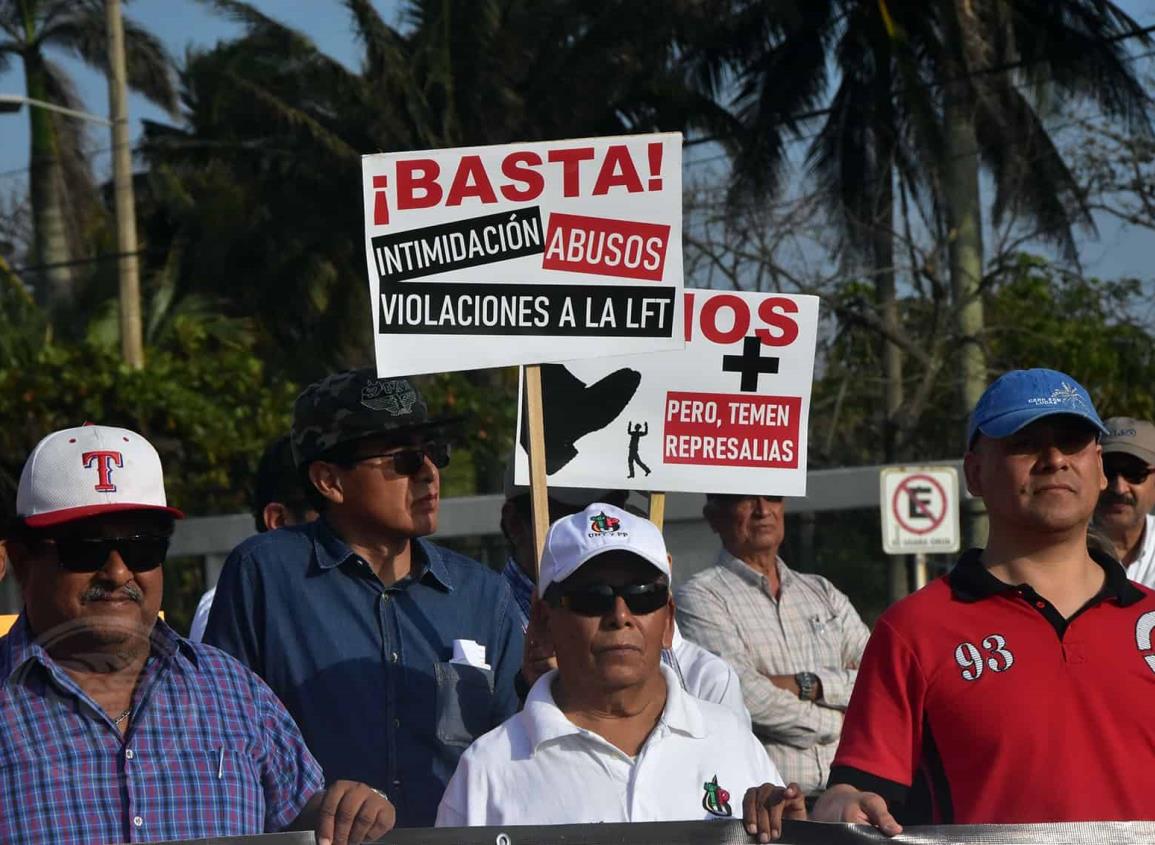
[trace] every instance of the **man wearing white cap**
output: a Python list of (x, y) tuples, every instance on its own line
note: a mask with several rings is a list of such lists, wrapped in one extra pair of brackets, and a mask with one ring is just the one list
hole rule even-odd
[(393, 825), (393, 810), (386, 799), (361, 783), (337, 782), (325, 791), (321, 770), (287, 711), (262, 681), (224, 652), (184, 640), (158, 618), (163, 586), (162, 565), (179, 511), (167, 505), (159, 455), (143, 436), (126, 429), (88, 425), (53, 433), (41, 441), (25, 463), (18, 489), (16, 519), (5, 531), (7, 549), (24, 598), (24, 612), (0, 643), (0, 841), (75, 843), (149, 841), (250, 835), (290, 828), (315, 828), (320, 842), (337, 845), (380, 836)]
[(547, 536), (538, 585), (537, 626), (556, 654), (559, 668), (542, 676), (531, 689), (523, 710), (475, 742), (463, 756), (441, 802), (437, 819), (438, 826), (519, 825), (638, 821), (703, 820), (732, 817), (731, 789), (746, 793), (741, 810), (749, 831), (767, 840), (780, 834), (782, 817), (805, 817), (802, 793), (795, 784), (784, 787), (775, 768), (743, 720), (727, 708), (686, 695), (672, 671), (661, 663), (661, 650), (672, 645), (673, 605), (670, 595), (668, 554), (660, 532), (652, 523), (611, 505), (597, 503), (554, 524)]
[(1107, 487), (1100, 495), (1095, 514), (1095, 523), (1112, 541), (1115, 555), (1125, 567), (1129, 578), (1155, 588), (1155, 516), (1150, 515), (1155, 503), (1155, 425), (1148, 421), (1125, 417), (1115, 417), (1104, 421), (1109, 432), (1101, 439), (1104, 473), (1107, 479)]
[[(502, 572), (517, 602), (523, 629), (527, 633), (524, 660), (516, 684), (520, 696), (524, 698), (532, 684), (543, 674), (557, 665), (542, 636), (528, 629), (535, 583), (533, 579), (533, 527), (529, 489), (514, 482), (514, 459), (512, 454), (507, 465), (503, 484), (505, 500), (501, 514), (501, 528), (509, 546), (509, 557)], [(738, 674), (726, 661), (683, 637), (675, 622), (672, 646), (662, 651), (662, 662), (673, 670), (682, 688), (695, 697), (725, 705), (741, 716), (750, 725), (750, 715), (745, 705)], [(596, 501), (624, 507), (629, 491), (562, 487), (549, 487), (548, 492), (549, 517), (550, 523), (585, 509)]]

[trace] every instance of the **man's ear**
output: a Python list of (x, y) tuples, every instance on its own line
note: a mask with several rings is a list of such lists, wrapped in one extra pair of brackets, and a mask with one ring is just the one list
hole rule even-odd
[(1096, 448), (1098, 461), (1100, 479), (1099, 484), (1099, 492), (1101, 493), (1107, 489), (1108, 482), (1103, 465), (1102, 456), (1102, 446), (1097, 444)]
[(262, 511), (262, 518), (267, 530), (270, 531), (275, 530), (286, 525), (289, 519), (289, 511), (285, 504), (280, 502), (268, 502)]
[(675, 622), (675, 604), (672, 593), (668, 603), (668, 615), (663, 633), (662, 644), (663, 649), (669, 649), (673, 647), (673, 642)]
[(967, 491), (974, 497), (982, 498), (982, 489), (980, 467), (980, 458), (974, 450), (969, 450), (964, 454), (963, 467)]
[(707, 499), (706, 503), (703, 507), (702, 513), (705, 520), (715, 534), (720, 533), (716, 523), (719, 517), (720, 512), (718, 503)]
[(336, 503), (342, 503), (344, 498), (340, 474), (336, 465), (325, 461), (318, 460), (311, 463), (308, 469), (308, 478), (321, 495), (330, 501)]
[(531, 606), (531, 618), (527, 630), (535, 632), (535, 638), (552, 653), (555, 649), (551, 621), (551, 609), (545, 601), (536, 597)]
[(7, 551), (7, 540), (0, 540), (0, 581), (2, 581), (6, 573), (8, 556)]

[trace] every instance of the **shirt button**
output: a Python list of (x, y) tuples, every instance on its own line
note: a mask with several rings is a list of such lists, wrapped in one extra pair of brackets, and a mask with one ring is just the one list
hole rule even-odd
[(143, 824), (143, 818), (139, 815), (134, 817), (133, 824), (137, 827), (141, 827)]
[(130, 760), (134, 759), (134, 753), (132, 749), (127, 749), (125, 753), (126, 759)]
[(393, 651), (390, 655), (391, 662), (395, 664), (399, 662), (399, 656), (397, 652)]
[(394, 718), (393, 723), (395, 728), (400, 728), (401, 722), (399, 718)]
[(383, 605), (388, 603), (390, 600), (390, 596), (387, 594), (381, 594), (381, 601)]
[(1044, 602), (1042, 601), (1038, 601), (1035, 606), (1039, 609), (1044, 609), (1046, 606)]

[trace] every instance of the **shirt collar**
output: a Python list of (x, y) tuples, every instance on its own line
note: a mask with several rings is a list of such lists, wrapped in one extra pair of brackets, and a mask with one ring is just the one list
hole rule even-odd
[[(764, 574), (730, 553), (724, 547), (719, 550), (717, 563), (752, 585), (765, 590), (768, 580)], [(793, 575), (779, 555), (776, 560), (780, 585), (784, 588)]]
[[(567, 736), (585, 734), (589, 732), (573, 724), (558, 707), (552, 694), (552, 686), (559, 670), (552, 670), (538, 679), (529, 692), (522, 713), (531, 747), (536, 751), (542, 744)], [(666, 703), (661, 717), (655, 730), (666, 729), (698, 738), (705, 737), (705, 720), (695, 699), (682, 689), (675, 674), (668, 666), (661, 664), (659, 668), (666, 683), (667, 692)]]
[[(1007, 584), (994, 576), (982, 563), (982, 549), (972, 548), (965, 551), (947, 577), (954, 597), (963, 602), (974, 602), (1026, 586)], [(1096, 598), (1100, 601), (1114, 598), (1120, 606), (1126, 607), (1142, 599), (1144, 594), (1128, 580), (1124, 569), (1115, 559), (1096, 550), (1089, 550), (1092, 559), (1104, 570), (1106, 578), (1102, 589)]]
[[(313, 542), (315, 558), (319, 567), (324, 571), (329, 571), (359, 557), (343, 539), (339, 537), (323, 516), (312, 523), (314, 527)], [(452, 591), (453, 587), (452, 580), (440, 549), (435, 545), (422, 538), (415, 538), (411, 541), (413, 552), (413, 570), (421, 573), (415, 580), (427, 583), (440, 588), (447, 592)]]

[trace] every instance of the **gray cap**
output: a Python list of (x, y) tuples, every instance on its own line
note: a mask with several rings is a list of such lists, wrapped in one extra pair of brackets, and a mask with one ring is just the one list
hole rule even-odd
[(1103, 454), (1118, 453), (1128, 454), (1138, 458), (1150, 466), (1155, 465), (1155, 425), (1150, 422), (1127, 417), (1111, 417), (1104, 422), (1108, 432), (1101, 440)]

